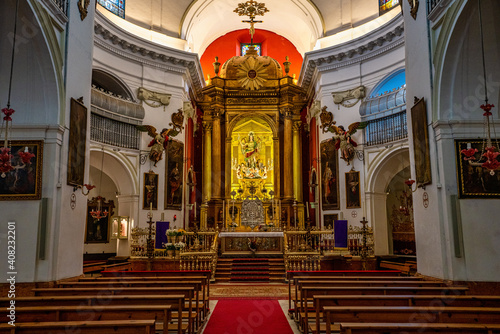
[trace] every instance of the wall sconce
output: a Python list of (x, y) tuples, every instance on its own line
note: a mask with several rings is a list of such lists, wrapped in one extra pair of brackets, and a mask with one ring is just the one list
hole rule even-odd
[(128, 216), (114, 216), (111, 218), (112, 224), (112, 229), (111, 238), (114, 239), (128, 239), (129, 229), (129, 222), (130, 220)]

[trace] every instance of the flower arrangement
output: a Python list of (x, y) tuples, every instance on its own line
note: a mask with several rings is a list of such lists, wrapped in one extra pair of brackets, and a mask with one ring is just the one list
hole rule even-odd
[(238, 227), (238, 224), (235, 222), (231, 222), (230, 225), (230, 227)]
[(186, 246), (186, 244), (182, 242), (178, 242), (174, 244), (175, 251), (176, 250), (180, 250), (185, 248)]
[(163, 245), (166, 250), (175, 250), (176, 248), (174, 244), (172, 243), (164, 243)]
[(185, 232), (187, 232), (183, 229), (169, 229), (166, 231), (166, 235), (168, 236), (175, 237), (184, 235)]

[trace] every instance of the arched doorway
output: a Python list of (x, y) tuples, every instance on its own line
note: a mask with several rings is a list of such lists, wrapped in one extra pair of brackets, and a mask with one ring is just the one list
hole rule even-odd
[[(413, 220), (413, 213), (412, 211), (406, 216), (406, 210), (412, 210), (412, 204), (411, 193), (407, 192), (404, 201), (404, 206), (402, 203), (404, 197), (403, 192), (408, 188), (404, 182), (409, 178), (409, 150), (407, 144), (403, 144), (396, 147), (392, 147), (380, 152), (373, 161), (367, 173), (367, 183), (366, 200), (369, 208), (370, 216), (374, 232), (375, 255), (388, 255), (393, 254), (394, 249), (393, 225), (396, 225), (396, 232), (402, 231), (402, 228), (408, 226), (401, 226), (402, 216), (409, 217)], [(404, 249), (399, 246), (397, 246), (398, 251)], [(413, 244), (414, 242), (414, 228), (413, 230)], [(405, 212), (402, 211), (405, 206)]]
[[(89, 200), (95, 197), (100, 196), (104, 197), (108, 202), (112, 199), (114, 206), (113, 216), (124, 216), (129, 217), (128, 235), (130, 235), (130, 229), (138, 224), (139, 196), (138, 186), (139, 182), (138, 176), (134, 169), (132, 164), (120, 150), (115, 148), (104, 146), (92, 145), (90, 149), (90, 160), (89, 177), (90, 183), (96, 186), (88, 195)], [(111, 232), (110, 219), (108, 219), (108, 233), (107, 242), (94, 243), (85, 245), (84, 250), (87, 253), (115, 253), (119, 256), (125, 256), (130, 255), (129, 240), (119, 239), (113, 239)]]

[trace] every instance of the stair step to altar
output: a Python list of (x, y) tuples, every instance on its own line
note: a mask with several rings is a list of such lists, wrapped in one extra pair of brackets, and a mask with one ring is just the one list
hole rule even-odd
[(285, 275), (285, 268), (283, 258), (240, 258), (226, 258), (218, 258), (217, 268), (215, 277), (216, 281), (227, 282), (280, 282), (284, 281)]

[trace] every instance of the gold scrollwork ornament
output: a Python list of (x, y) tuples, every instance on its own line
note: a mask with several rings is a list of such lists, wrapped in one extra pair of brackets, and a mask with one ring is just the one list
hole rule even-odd
[(413, 19), (416, 20), (417, 16), (417, 14), (419, 6), (419, 0), (408, 0), (410, 7), (410, 14)]
[(90, 2), (90, 0), (78, 0), (78, 8), (80, 13), (80, 17), (82, 21), (85, 19), (88, 14), (88, 9)]

